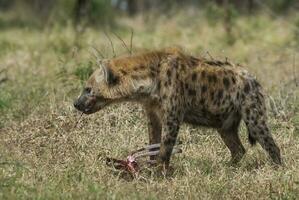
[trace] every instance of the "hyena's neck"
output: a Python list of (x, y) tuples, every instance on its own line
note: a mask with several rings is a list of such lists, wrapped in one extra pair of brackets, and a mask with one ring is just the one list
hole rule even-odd
[[(159, 80), (158, 79), (160, 71), (160, 64), (166, 57), (163, 53), (159, 53), (148, 54), (142, 55), (142, 58), (137, 58), (141, 62), (136, 62), (136, 60), (131, 61), (135, 64), (127, 68), (126, 81), (130, 89), (128, 90), (130, 98), (127, 100), (140, 101), (142, 102), (150, 100), (157, 92), (158, 88), (158, 84)], [(130, 59), (137, 59), (133, 57)]]
[(157, 51), (136, 55), (114, 59), (111, 63), (112, 69), (117, 75), (121, 76), (121, 84), (115, 87), (118, 94), (120, 94), (121, 98), (128, 100), (133, 100), (141, 101), (144, 99), (146, 100), (153, 97), (157, 95), (159, 88), (159, 79), (161, 71), (161, 64), (171, 55), (178, 54), (174, 51), (164, 50), (161, 51)]

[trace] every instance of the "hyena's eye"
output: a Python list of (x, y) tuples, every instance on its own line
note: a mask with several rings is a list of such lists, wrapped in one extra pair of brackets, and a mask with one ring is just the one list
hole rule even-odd
[(87, 87), (83, 90), (87, 93), (91, 93), (91, 87)]

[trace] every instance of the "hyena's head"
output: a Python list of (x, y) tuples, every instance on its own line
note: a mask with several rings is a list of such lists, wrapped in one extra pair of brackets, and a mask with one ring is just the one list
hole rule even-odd
[(81, 94), (74, 102), (74, 107), (80, 111), (86, 114), (91, 114), (99, 110), (116, 100), (119, 96), (113, 93), (120, 81), (120, 77), (116, 74), (112, 70), (108, 65), (108, 61), (99, 63), (99, 68), (96, 69), (89, 78), (86, 83)]
[(126, 100), (135, 100), (140, 98), (150, 93), (154, 86), (153, 76), (150, 76), (148, 65), (146, 67), (146, 63), (140, 64), (139, 60), (133, 57), (129, 57), (125, 58), (106, 60), (99, 62), (99, 68), (94, 71), (87, 81), (83, 90), (80, 96), (76, 99), (74, 103), (74, 107), (78, 110), (86, 114), (91, 114), (98, 111), (108, 105), (112, 103), (118, 102)]

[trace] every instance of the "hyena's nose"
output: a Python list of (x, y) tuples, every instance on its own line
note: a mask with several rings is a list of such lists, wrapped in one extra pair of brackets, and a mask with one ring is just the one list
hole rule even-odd
[(75, 108), (79, 110), (80, 110), (80, 104), (78, 100), (75, 100), (73, 105), (74, 105)]

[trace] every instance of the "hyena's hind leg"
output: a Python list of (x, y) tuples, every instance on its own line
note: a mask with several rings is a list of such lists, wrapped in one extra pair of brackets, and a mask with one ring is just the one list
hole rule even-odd
[(248, 132), (249, 136), (249, 140), (251, 144), (255, 144), (256, 141), (261, 145), (263, 149), (267, 151), (267, 152), (275, 164), (282, 164), (280, 150), (276, 144), (271, 134), (267, 124), (267, 119), (265, 102), (263, 94), (259, 91), (255, 91), (254, 93), (249, 93), (245, 98), (244, 102), (242, 106), (242, 117), (247, 127)]
[(233, 164), (237, 164), (243, 157), (245, 153), (245, 149), (241, 142), (238, 134), (239, 130), (240, 120), (241, 122), (241, 116), (238, 114), (234, 114), (228, 119), (227, 120), (228, 126), (226, 125), (221, 128), (217, 130), (225, 144), (229, 149), (231, 153), (231, 159), (230, 163)]

